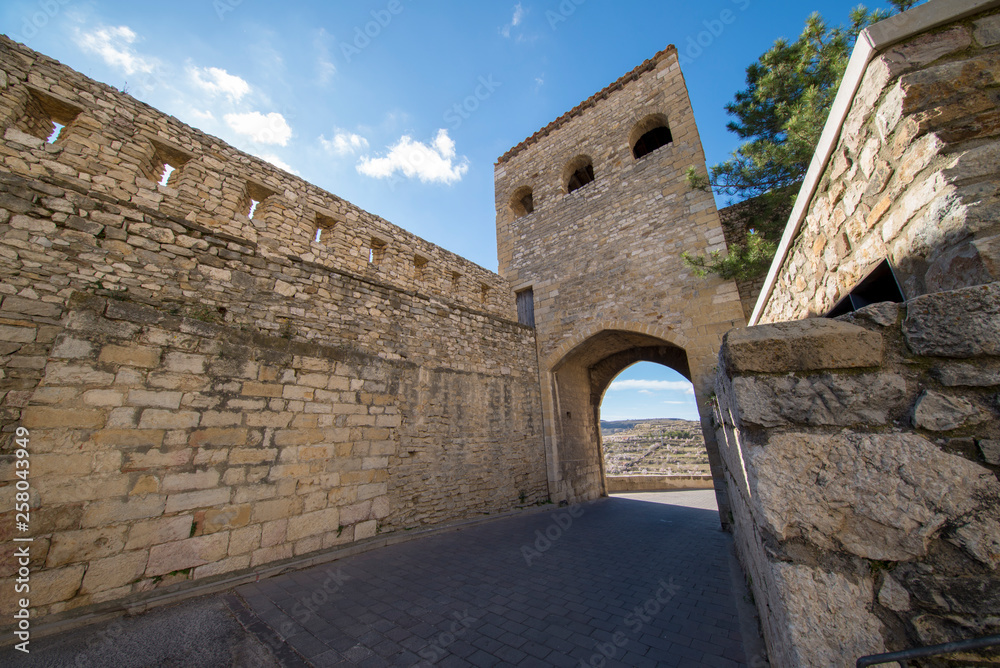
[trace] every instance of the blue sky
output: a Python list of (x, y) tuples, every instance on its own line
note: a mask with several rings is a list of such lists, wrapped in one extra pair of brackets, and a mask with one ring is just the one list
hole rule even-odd
[[(821, 0), (803, 4), (764, 0), (703, 0), (699, 2), (607, 0), (438, 1), (396, 0), (267, 3), (260, 0), (175, 0), (169, 3), (104, 0), (6, 0), (0, 8), (0, 31), (23, 43), (240, 148), (268, 160), (412, 232), (493, 270), (497, 269), (492, 165), (500, 154), (671, 43), (677, 46), (709, 165), (724, 160), (736, 145), (723, 106), (744, 83), (744, 69), (779, 37), (796, 38), (809, 12), (818, 9), (831, 24), (843, 23), (855, 1)], [(683, 391), (657, 386), (610, 389), (604, 406), (619, 396), (625, 400), (613, 417), (681, 417), (682, 404), (660, 403), (670, 414), (645, 414), (660, 409), (649, 397), (693, 403)], [(653, 365), (638, 365), (627, 371), (650, 381), (672, 382), (681, 377), (653, 375)]]

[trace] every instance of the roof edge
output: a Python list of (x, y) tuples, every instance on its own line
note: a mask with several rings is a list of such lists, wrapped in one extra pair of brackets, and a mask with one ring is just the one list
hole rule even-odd
[(498, 165), (506, 162), (526, 148), (564, 125), (574, 118), (581, 115), (585, 110), (595, 105), (598, 100), (605, 99), (612, 93), (622, 88), (631, 81), (635, 81), (644, 74), (655, 69), (659, 64), (669, 56), (676, 54), (676, 47), (672, 43), (665, 48), (601, 90), (586, 99), (510, 149), (498, 158), (495, 164)]

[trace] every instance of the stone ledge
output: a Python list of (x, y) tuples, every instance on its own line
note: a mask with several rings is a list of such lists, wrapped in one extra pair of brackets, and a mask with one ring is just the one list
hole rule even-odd
[(985, 355), (1000, 355), (1000, 283), (990, 283), (956, 290), (919, 296), (906, 303), (907, 314), (903, 324), (903, 331), (908, 347), (917, 355), (938, 357), (961, 358)]
[(847, 323), (827, 319), (815, 318), (800, 321), (776, 323), (732, 330), (725, 335), (721, 352), (731, 373), (759, 372), (768, 373), (873, 367), (881, 366), (883, 351), (883, 338), (880, 333)]

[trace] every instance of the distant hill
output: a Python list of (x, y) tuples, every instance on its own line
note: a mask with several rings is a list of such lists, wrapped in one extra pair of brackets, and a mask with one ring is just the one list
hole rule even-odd
[(635, 420), (601, 421), (600, 426), (604, 450), (607, 475), (669, 474), (710, 474), (707, 452), (702, 435), (700, 422), (665, 418)]

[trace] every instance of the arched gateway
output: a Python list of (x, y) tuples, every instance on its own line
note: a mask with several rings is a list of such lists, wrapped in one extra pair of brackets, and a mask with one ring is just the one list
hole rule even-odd
[[(699, 253), (725, 248), (725, 240), (712, 195), (688, 188), (684, 171), (692, 165), (704, 168), (704, 156), (674, 47), (668, 48), (516, 146), (498, 160), (495, 171), (499, 268), (518, 294), (519, 312), (536, 330), (549, 485), (553, 500), (581, 501), (605, 494), (598, 411), (604, 392), (617, 373), (638, 360), (667, 365), (693, 381), (724, 525), (729, 523), (728, 505), (712, 426), (709, 399), (722, 334), (746, 323), (735, 282), (694, 276), (679, 258), (683, 250)], [(636, 151), (636, 141), (658, 129), (660, 134), (643, 143), (643, 150)], [(531, 208), (518, 205), (524, 192), (531, 192)], [(586, 156), (585, 178), (566, 176), (581, 174), (581, 156)]]

